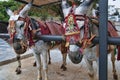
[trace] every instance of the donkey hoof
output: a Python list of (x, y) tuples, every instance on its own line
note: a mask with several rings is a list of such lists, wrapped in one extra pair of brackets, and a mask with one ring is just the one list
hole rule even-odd
[(66, 71), (68, 69), (65, 67), (64, 66), (63, 71)]
[(15, 70), (16, 74), (21, 74), (21, 71), (19, 67)]
[(48, 63), (49, 64), (51, 64), (50, 60)]
[(63, 65), (62, 64), (61, 69), (63, 69), (63, 71), (66, 71), (68, 69)]
[(118, 76), (117, 75), (113, 75), (114, 80), (118, 80)]
[(88, 74), (90, 78), (94, 78), (94, 74), (92, 74), (88, 73)]
[(16, 74), (19, 75), (17, 74), (21, 74), (21, 70), (16, 70)]
[(42, 80), (42, 76), (41, 78), (36, 79), (38, 80)]
[(36, 67), (36, 62), (34, 62), (33, 65), (33, 67)]

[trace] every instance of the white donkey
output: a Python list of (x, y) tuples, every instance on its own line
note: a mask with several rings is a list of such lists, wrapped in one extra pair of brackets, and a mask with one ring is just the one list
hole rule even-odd
[[(27, 43), (24, 33), (24, 24), (28, 24), (21, 20), (17, 20), (21, 17), (21, 19), (24, 18), (26, 18), (27, 15), (26, 12), (27, 11), (31, 8), (32, 4), (33, 3), (30, 3), (26, 5), (22, 10), (17, 12), (13, 12), (9, 9), (6, 10), (8, 15), (10, 16), (8, 28), (9, 34), (10, 32), (10, 37), (13, 38), (13, 46), (15, 50), (15, 51), (17, 54), (22, 53), (24, 53), (26, 51), (27, 45), (28, 41)], [(41, 71), (42, 67), (40, 54), (41, 54), (43, 58), (42, 57), (43, 61), (43, 68), (45, 75), (45, 80), (48, 80), (47, 71), (48, 71), (47, 56), (48, 52), (47, 54), (48, 48), (46, 43), (43, 42), (45, 41), (39, 40), (41, 41), (37, 41), (31, 48), (33, 51), (33, 53), (35, 57), (37, 63), (38, 73), (38, 78), (36, 79), (41, 80), (42, 80), (42, 76)], [(21, 65), (20, 63), (18, 68), (20, 68), (21, 66)], [(23, 47), (22, 48), (22, 49), (19, 48)], [(16, 69), (18, 70), (20, 69), (18, 69)], [(25, 51), (22, 51), (23, 50)]]
[[(21, 67), (21, 63), (19, 57), (20, 59), (20, 54), (24, 53), (27, 49), (29, 46), (33, 52), (34, 56), (36, 60), (38, 71), (38, 78), (36, 79), (41, 80), (42, 80), (42, 75), (41, 70), (43, 69), (45, 76), (44, 80), (48, 80), (48, 74), (47, 76), (48, 70), (48, 64), (47, 59), (48, 51), (51, 47), (51, 44), (49, 44), (49, 41), (45, 41), (41, 40), (38, 39), (37, 36), (41, 36), (42, 34), (46, 35), (44, 34), (51, 35), (51, 34), (58, 35), (63, 35), (64, 30), (63, 32), (62, 28), (63, 29), (62, 25), (52, 21), (53, 22), (44, 22), (38, 21), (29, 17), (28, 18), (27, 11), (31, 8), (33, 0), (30, 3), (23, 7), (18, 11), (16, 11), (12, 12), (11, 10), (7, 8), (6, 11), (9, 16), (10, 16), (8, 28), (8, 31), (10, 35), (10, 37), (13, 42), (13, 47), (15, 51), (16, 52), (18, 57), (17, 57), (19, 61), (19, 65), (16, 71), (17, 71), (18, 75), (21, 71), (20, 69)], [(65, 54), (63, 54), (63, 64), (61, 68), (64, 70), (66, 70), (66, 66), (65, 68), (66, 63), (66, 51), (64, 47), (64, 43), (66, 42), (58, 42), (61, 43), (61, 47), (62, 47), (61, 49)], [(43, 65), (41, 63), (42, 61)]]
[[(95, 18), (90, 17), (86, 16), (87, 12), (91, 7), (92, 9), (92, 3), (96, 0), (83, 0), (85, 1), (78, 6), (72, 6), (71, 8), (67, 2), (67, 0), (62, 0), (62, 8), (65, 20), (64, 27), (72, 27), (70, 26), (69, 26), (69, 22), (66, 22), (70, 19), (68, 19), (71, 13), (72, 14), (75, 16), (71, 19), (73, 19), (73, 27), (74, 27), (78, 26), (79, 30), (79, 36), (80, 36), (78, 41), (72, 41), (71, 42), (72, 38), (71, 39), (69, 42), (69, 55), (70, 59), (72, 60), (76, 60), (80, 57), (78, 57), (78, 54), (83, 54), (87, 65), (89, 77), (90, 77), (90, 80), (98, 79), (98, 70), (97, 68), (97, 73), (95, 76), (94, 74), (93, 61), (96, 61), (98, 65), (99, 60), (98, 62), (99, 54), (98, 45), (95, 45), (91, 43), (91, 40), (96, 36), (98, 36), (98, 20)], [(109, 52), (111, 52), (111, 58), (113, 69), (113, 75), (114, 79), (117, 79), (117, 75), (115, 67), (115, 59), (114, 50), (115, 46), (109, 46), (108, 49)], [(108, 28), (109, 26), (108, 31), (110, 36), (118, 36), (118, 35), (113, 27), (113, 26), (109, 20), (108, 24)], [(113, 35), (110, 31), (112, 30), (114, 32)], [(74, 58), (78, 58), (76, 59), (74, 59)], [(95, 78), (93, 77), (96, 76)], [(73, 58), (73, 59), (72, 59), (71, 58)]]

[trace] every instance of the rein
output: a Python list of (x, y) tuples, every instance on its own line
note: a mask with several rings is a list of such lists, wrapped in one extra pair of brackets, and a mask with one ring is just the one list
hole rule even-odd
[(32, 28), (29, 26), (32, 25), (30, 18), (28, 16), (25, 18), (20, 17), (17, 19), (25, 22), (24, 29), (24, 34), (27, 39), (28, 45), (30, 46), (34, 45), (33, 36), (32, 32)]
[[(82, 44), (82, 48), (84, 49), (89, 45), (90, 45), (92, 40), (94, 39), (96, 35), (93, 35), (90, 30), (91, 30), (90, 27), (92, 26), (89, 25), (90, 19), (88, 16), (85, 15), (81, 17), (84, 17), (84, 35), (82, 41), (80, 41), (79, 40), (80, 44)], [(90, 33), (90, 37), (88, 36)]]

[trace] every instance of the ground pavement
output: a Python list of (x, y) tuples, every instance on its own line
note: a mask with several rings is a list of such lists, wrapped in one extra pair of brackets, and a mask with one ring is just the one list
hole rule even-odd
[[(60, 67), (62, 63), (62, 58), (60, 52), (61, 51), (59, 51), (56, 49), (51, 51), (52, 64), (47, 67), (49, 67), (48, 72), (48, 76), (49, 80), (88, 80), (87, 71), (86, 65), (84, 61), (84, 58), (81, 63), (76, 65), (76, 64), (71, 63), (71, 62), (67, 57), (67, 71), (62, 71), (60, 68)], [(0, 80), (36, 80), (37, 76), (37, 71), (36, 67), (34, 67), (32, 66), (34, 61), (34, 57), (28, 57), (30, 58), (23, 59), (22, 62), (22, 74), (18, 75), (16, 75), (15, 70), (17, 66), (17, 62), (14, 62), (6, 65), (0, 66)], [(109, 62), (108, 67), (108, 80), (113, 80), (112, 77), (112, 73), (110, 60), (107, 62)], [(117, 64), (117, 70), (119, 78), (119, 80), (120, 80), (120, 62), (115, 63)], [(94, 69), (96, 72), (96, 64), (94, 64), (95, 69)]]
[[(0, 66), (6, 64), (16, 61), (16, 55), (12, 47), (13, 46), (10, 46), (7, 42), (2, 39), (0, 39)], [(21, 55), (22, 60), (24, 58), (26, 58), (31, 56), (34, 54), (31, 54), (31, 50), (26, 50), (28, 51)]]

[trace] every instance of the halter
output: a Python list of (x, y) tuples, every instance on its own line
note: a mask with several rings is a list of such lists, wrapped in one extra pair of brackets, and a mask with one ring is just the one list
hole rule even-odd
[[(30, 18), (28, 16), (24, 18), (19, 16), (17, 21), (24, 21), (25, 22), (24, 27), (24, 34), (28, 42), (28, 44), (29, 46), (34, 45), (33, 37), (32, 32), (32, 28), (30, 27), (31, 23)], [(12, 29), (11, 27), (9, 28), (10, 34), (10, 39), (13, 43), (14, 36), (15, 38), (16, 31), (14, 27)]]
[[(15, 27), (8, 26), (7, 30), (8, 28), (8, 32), (10, 35), (10, 42), (13, 42), (13, 39), (16, 33), (16, 31)], [(15, 23), (14, 21), (10, 21), (9, 24), (11, 25)]]
[(20, 17), (17, 19), (25, 22), (24, 29), (24, 34), (28, 41), (28, 45), (30, 46), (34, 45), (33, 36), (32, 32), (32, 28), (30, 27), (32, 24), (30, 18), (28, 16), (24, 18)]
[[(80, 39), (79, 42), (82, 46), (83, 50), (84, 49), (89, 45), (90, 45), (92, 40), (93, 40), (93, 37), (94, 39), (96, 35), (93, 35), (91, 32), (91, 28), (90, 30), (91, 26), (89, 28), (89, 23), (91, 19), (87, 16), (85, 15), (77, 15), (77, 20), (84, 21), (84, 27), (83, 25), (84, 31), (84, 35), (81, 41)], [(91, 36), (88, 36), (89, 35)]]
[[(84, 15), (75, 15), (72, 13), (70, 13), (65, 19), (66, 26), (69, 27), (68, 24), (68, 19), (71, 14), (73, 17), (74, 22), (77, 29), (78, 30), (75, 30), (79, 32), (74, 32), (67, 35), (68, 37), (66, 39), (67, 42), (68, 41), (69, 41), (71, 40), (69, 38), (72, 38), (70, 37), (69, 36), (73, 35), (71, 36), (73, 37), (74, 36), (78, 35), (77, 36), (81, 36), (79, 35), (80, 33), (80, 28), (79, 30), (78, 25), (76, 21), (76, 20), (80, 21), (84, 21), (84, 25), (81, 29), (85, 28), (84, 29), (84, 34), (82, 35), (84, 35), (82, 39), (80, 41), (80, 37), (77, 38), (77, 40), (75, 36), (76, 41), (74, 42), (77, 43), (79, 42), (79, 44), (84, 50), (87, 46), (88, 45), (92, 44), (91, 43), (91, 42), (95, 36), (96, 35), (91, 34), (90, 31), (89, 23), (90, 19), (88, 16)], [(70, 43), (66, 43), (67, 47), (69, 44)], [(88, 36), (89, 34), (90, 32), (90, 37)], [(69, 39), (69, 40), (67, 40), (67, 39)], [(66, 33), (65, 34), (66, 36)]]
[(79, 35), (80, 31), (78, 27), (78, 25), (76, 21), (76, 18), (74, 14), (74, 10), (73, 9), (75, 8), (72, 7), (70, 12), (66, 18), (65, 19), (65, 24), (66, 22), (65, 29), (66, 43), (66, 47), (68, 47), (70, 43), (77, 43), (75, 42), (79, 41), (79, 37), (81, 37)]

